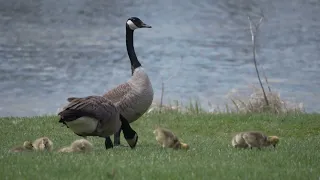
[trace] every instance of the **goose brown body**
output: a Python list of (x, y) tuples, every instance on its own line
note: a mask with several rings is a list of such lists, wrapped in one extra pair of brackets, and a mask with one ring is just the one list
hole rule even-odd
[(68, 127), (73, 130), (74, 133), (82, 137), (91, 136), (107, 137), (113, 134), (119, 130), (121, 126), (121, 122), (119, 118), (119, 111), (115, 105), (110, 101), (108, 99), (101, 96), (87, 96), (89, 97), (78, 98), (74, 97), (68, 98), (69, 104), (57, 115), (60, 115), (60, 122), (64, 123)]
[(106, 149), (112, 148), (114, 146), (109, 136), (123, 129), (124, 136), (130, 147), (133, 148), (136, 146), (138, 139), (137, 133), (133, 130), (129, 124), (120, 113), (117, 105), (113, 103), (105, 97), (99, 96), (89, 96), (84, 98), (72, 97), (68, 98), (69, 104), (65, 106), (59, 114), (60, 118), (59, 122), (65, 124), (69, 128), (76, 134), (85, 138), (87, 136), (96, 136), (105, 138), (105, 145)]
[(146, 112), (151, 105), (153, 100), (153, 96), (154, 94), (151, 82), (148, 76), (144, 71), (144, 70), (141, 66), (134, 71), (133, 75), (128, 82), (121, 84), (115, 88), (112, 89), (108, 92), (102, 95), (112, 101), (113, 103), (117, 104), (121, 113), (126, 119), (130, 123), (134, 122)]

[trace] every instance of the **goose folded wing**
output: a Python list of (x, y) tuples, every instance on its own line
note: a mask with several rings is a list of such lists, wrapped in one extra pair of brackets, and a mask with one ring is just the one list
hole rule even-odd
[(67, 98), (68, 103), (69, 102), (76, 101), (88, 101), (86, 100), (90, 101), (100, 103), (107, 101), (106, 102), (109, 100), (101, 96), (87, 96), (85, 97), (71, 97)]
[(58, 122), (65, 122), (72, 121), (81, 117), (85, 116), (97, 119), (102, 125), (106, 121), (108, 121), (117, 110), (115, 106), (114, 106), (112, 102), (105, 98), (100, 96), (87, 96), (89, 97), (79, 98), (74, 98), (58, 115), (60, 115), (60, 121)]

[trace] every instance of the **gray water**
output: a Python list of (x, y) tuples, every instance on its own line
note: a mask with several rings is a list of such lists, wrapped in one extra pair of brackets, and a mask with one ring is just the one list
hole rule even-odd
[(250, 84), (259, 85), (252, 60), (251, 37), (248, 27), (247, 15), (258, 14), (261, 7), (266, 18), (259, 32), (258, 62), (263, 66), (273, 90), (278, 91), (284, 99), (297, 103), (302, 102), (308, 112), (319, 111), (320, 89), (320, 0), (261, 0), (257, 1), (249, 0), (208, 0), (198, 1), (188, 0), (164, 1), (144, 0), (113, 0), (0, 0), (0, 116), (26, 116), (56, 113), (57, 109), (66, 102), (68, 96), (84, 96), (103, 93), (120, 83), (125, 82), (130, 76), (130, 66), (125, 47), (125, 20), (131, 16), (137, 16), (146, 23), (152, 25), (152, 29), (140, 29), (135, 32), (135, 49), (139, 59), (151, 78), (155, 92), (155, 100), (159, 100), (161, 91), (161, 82), (165, 79), (165, 101), (178, 100), (185, 103), (192, 99), (200, 100), (204, 108), (209, 109), (208, 102), (214, 105), (223, 105), (228, 101), (227, 94), (234, 89), (246, 89)]

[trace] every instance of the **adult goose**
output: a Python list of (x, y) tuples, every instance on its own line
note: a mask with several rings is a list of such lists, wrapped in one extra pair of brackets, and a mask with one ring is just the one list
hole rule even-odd
[(60, 116), (59, 122), (65, 124), (69, 128), (76, 134), (85, 138), (88, 136), (96, 136), (105, 138), (105, 145), (106, 149), (112, 148), (113, 144), (110, 138), (110, 136), (122, 129), (126, 140), (131, 148), (135, 148), (138, 138), (136, 132), (131, 128), (129, 124), (122, 116), (117, 106), (105, 97), (99, 96), (86, 96), (88, 97), (78, 98), (76, 97), (68, 98), (68, 103), (58, 115)]
[[(127, 122), (132, 123), (144, 114), (148, 109), (152, 103), (154, 94), (151, 82), (147, 74), (141, 65), (136, 55), (134, 47), (133, 38), (134, 30), (141, 28), (151, 28), (151, 26), (146, 24), (136, 17), (132, 17), (127, 20), (126, 25), (126, 42), (127, 52), (130, 60), (131, 66), (132, 75), (130, 79), (126, 82), (117, 86), (106, 93), (102, 96), (116, 104), (119, 108), (120, 112), (123, 117)], [(114, 146), (120, 145), (120, 138), (121, 128), (115, 135), (114, 133)]]
[[(107, 105), (95, 102), (102, 97), (92, 99), (89, 104), (95, 104), (93, 106), (98, 109), (108, 109), (104, 106), (111, 106), (108, 108), (112, 109), (115, 105), (119, 111), (121, 126), (113, 124), (112, 123), (107, 126), (112, 126), (114, 127), (100, 126), (100, 129), (106, 128), (112, 130), (106, 130), (107, 132), (99, 135), (95, 129), (97, 122), (102, 121), (96, 119), (104, 119), (103, 122), (108, 121), (116, 122), (116, 115), (112, 116), (112, 120), (108, 120), (108, 116), (103, 116), (102, 114), (89, 114), (89, 121), (86, 114), (83, 114), (82, 110), (76, 111), (81, 114), (77, 116), (72, 115), (59, 120), (65, 124), (70, 124), (67, 126), (75, 126), (72, 131), (81, 136), (88, 134), (101, 136), (105, 136), (106, 140), (105, 143), (107, 148), (114, 147), (109, 136), (114, 133), (114, 145), (120, 145), (120, 134), (122, 130), (125, 138), (131, 148), (135, 147), (138, 140), (138, 134), (131, 128), (130, 123), (138, 119), (142, 115), (143, 115), (150, 106), (153, 100), (153, 91), (151, 83), (146, 73), (139, 62), (134, 50), (133, 41), (133, 33), (135, 29), (142, 28), (150, 28), (152, 27), (144, 23), (137, 17), (130, 17), (126, 23), (126, 39), (127, 53), (128, 53), (131, 65), (132, 75), (128, 82), (121, 84), (117, 87), (112, 89), (102, 96), (104, 97), (103, 101), (108, 101)], [(81, 98), (71, 97), (67, 99), (71, 103), (76, 100)], [(81, 127), (87, 127), (92, 127), (85, 130), (81, 130)], [(78, 123), (71, 123), (72, 121), (79, 122), (80, 125), (73, 125)], [(63, 112), (59, 112), (60, 115), (65, 116)], [(77, 132), (79, 127), (81, 133)], [(86, 112), (93, 112), (90, 109)], [(72, 104), (68, 105), (72, 108)], [(74, 120), (78, 117), (77, 121)]]

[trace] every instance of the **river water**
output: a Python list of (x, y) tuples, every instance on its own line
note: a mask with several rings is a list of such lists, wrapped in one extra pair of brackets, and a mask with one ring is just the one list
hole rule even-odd
[(251, 39), (248, 23), (247, 15), (254, 16), (262, 11), (266, 19), (260, 29), (258, 36), (258, 61), (268, 78), (273, 90), (279, 92), (284, 99), (298, 103), (302, 102), (308, 112), (320, 111), (320, 72), (320, 0), (294, 0), (290, 1), (268, 0), (241, 0), (237, 1), (225, 0), (205, 0), (201, 1), (185, 0), (169, 1), (137, 0), (133, 1), (125, 0), (91, 0), (0, 0), (0, 116), (27, 116), (56, 113), (57, 109), (66, 102), (68, 96), (85, 96), (94, 94), (99, 95), (130, 78), (130, 66), (125, 47), (125, 20), (131, 16), (137, 16), (146, 23), (152, 25), (152, 29), (137, 29), (134, 36), (136, 54), (151, 78), (155, 92), (155, 100), (159, 100), (161, 91), (161, 82), (165, 80), (165, 102), (176, 100), (186, 103), (191, 99), (200, 100), (204, 108), (209, 109), (208, 102), (215, 106), (222, 106), (229, 101), (226, 95), (231, 91), (248, 88), (251, 84), (259, 85), (252, 60)]

